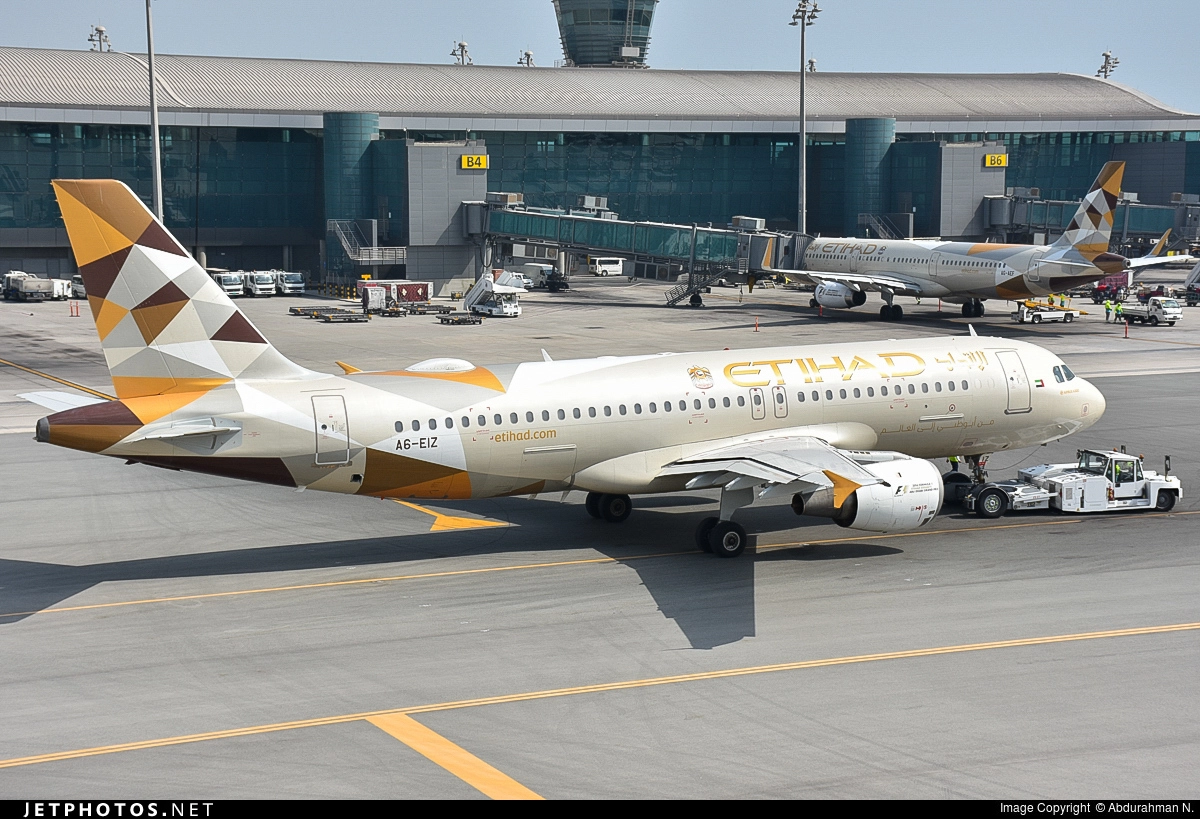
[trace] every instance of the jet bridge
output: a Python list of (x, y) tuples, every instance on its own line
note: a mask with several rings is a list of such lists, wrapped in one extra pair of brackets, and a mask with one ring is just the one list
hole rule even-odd
[(515, 208), (508, 205), (515, 197), (489, 193), (489, 199), (507, 202), (502, 206), (479, 204), (486, 209), (485, 243), (524, 242), (553, 244), (566, 251), (583, 254), (620, 256), (639, 262), (681, 265), (689, 274), (667, 292), (667, 305), (676, 305), (721, 278), (767, 274), (778, 268), (792, 268), (798, 243), (796, 234), (766, 232), (764, 220), (736, 216), (732, 229), (628, 221), (562, 212), (542, 212)]

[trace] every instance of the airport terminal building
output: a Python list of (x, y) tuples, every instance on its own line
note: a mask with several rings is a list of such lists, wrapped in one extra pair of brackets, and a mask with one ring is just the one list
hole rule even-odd
[[(450, 247), (462, 244), (461, 203), (497, 191), (522, 193), (526, 207), (571, 209), (581, 195), (602, 196), (622, 220), (725, 226), (735, 214), (762, 217), (770, 229), (795, 229), (798, 197), (798, 75), (794, 72), (679, 71), (605, 68), (395, 64), (157, 55), (166, 225), (210, 267), (303, 269), (315, 280), (354, 276), (330, 230), (335, 220), (372, 220), (368, 244), (404, 249), (409, 278), (445, 279), (470, 274), (470, 263)], [(1127, 160), (1124, 189), (1138, 194), (1116, 218), (1123, 240), (1136, 243), (1171, 226), (1181, 240), (1200, 240), (1200, 115), (1179, 111), (1109, 80), (1066, 74), (808, 74), (808, 232), (827, 235), (861, 235), (890, 226), (904, 236), (1053, 237), (1106, 160)], [(111, 177), (125, 181), (148, 201), (151, 187), (147, 70), (143, 54), (0, 47), (0, 267), (67, 276), (75, 269), (49, 181), (54, 178)], [(486, 163), (467, 168), (465, 157), (481, 157)], [(997, 154), (1005, 157), (1000, 167), (984, 167)]]

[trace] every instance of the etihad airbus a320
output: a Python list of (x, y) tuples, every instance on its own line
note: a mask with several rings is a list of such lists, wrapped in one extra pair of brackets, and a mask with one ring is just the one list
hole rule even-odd
[(1067, 436), (1098, 421), (1106, 406), (1101, 393), (1049, 351), (1024, 342), (972, 336), (813, 345), (476, 366), (458, 359), (436, 359), (389, 371), (325, 374), (297, 366), (275, 349), (124, 184), (109, 180), (66, 180), (53, 183), (118, 398), (111, 401), (70, 398), (63, 393), (30, 395), (59, 411), (37, 422), (36, 440), (134, 462), (299, 488), (385, 498), (466, 499), (578, 490), (587, 492), (587, 512), (616, 523), (630, 516), (631, 495), (720, 488), (720, 512), (698, 524), (696, 545), (725, 558), (742, 553), (748, 537), (733, 513), (761, 498), (790, 497), (793, 510), (868, 531), (898, 531), (926, 526), (939, 511), (944, 495), (943, 476), (927, 459), (958, 455), (974, 461), (993, 451), (1033, 446)]

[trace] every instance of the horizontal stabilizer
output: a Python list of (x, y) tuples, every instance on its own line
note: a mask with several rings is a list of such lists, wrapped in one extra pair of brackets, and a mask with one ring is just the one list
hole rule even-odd
[(59, 391), (42, 391), (19, 394), (16, 396), (55, 412), (59, 412), (67, 410), (106, 402), (106, 400), (93, 396), (70, 393)]

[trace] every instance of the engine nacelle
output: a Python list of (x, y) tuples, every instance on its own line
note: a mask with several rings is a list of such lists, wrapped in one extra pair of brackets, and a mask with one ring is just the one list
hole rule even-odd
[(834, 506), (834, 489), (823, 488), (807, 495), (798, 492), (792, 499), (792, 509), (798, 515), (809, 515), (829, 518), (843, 527), (876, 532), (906, 531), (919, 528), (929, 523), (940, 510), (944, 497), (943, 481), (937, 468), (930, 462), (922, 459), (903, 457), (883, 462), (863, 464), (864, 469), (885, 482), (861, 487), (844, 500), (840, 508)]
[(823, 282), (817, 285), (814, 296), (817, 303), (825, 307), (843, 309), (864, 305), (866, 298), (865, 291), (855, 290), (842, 283), (834, 282)]

